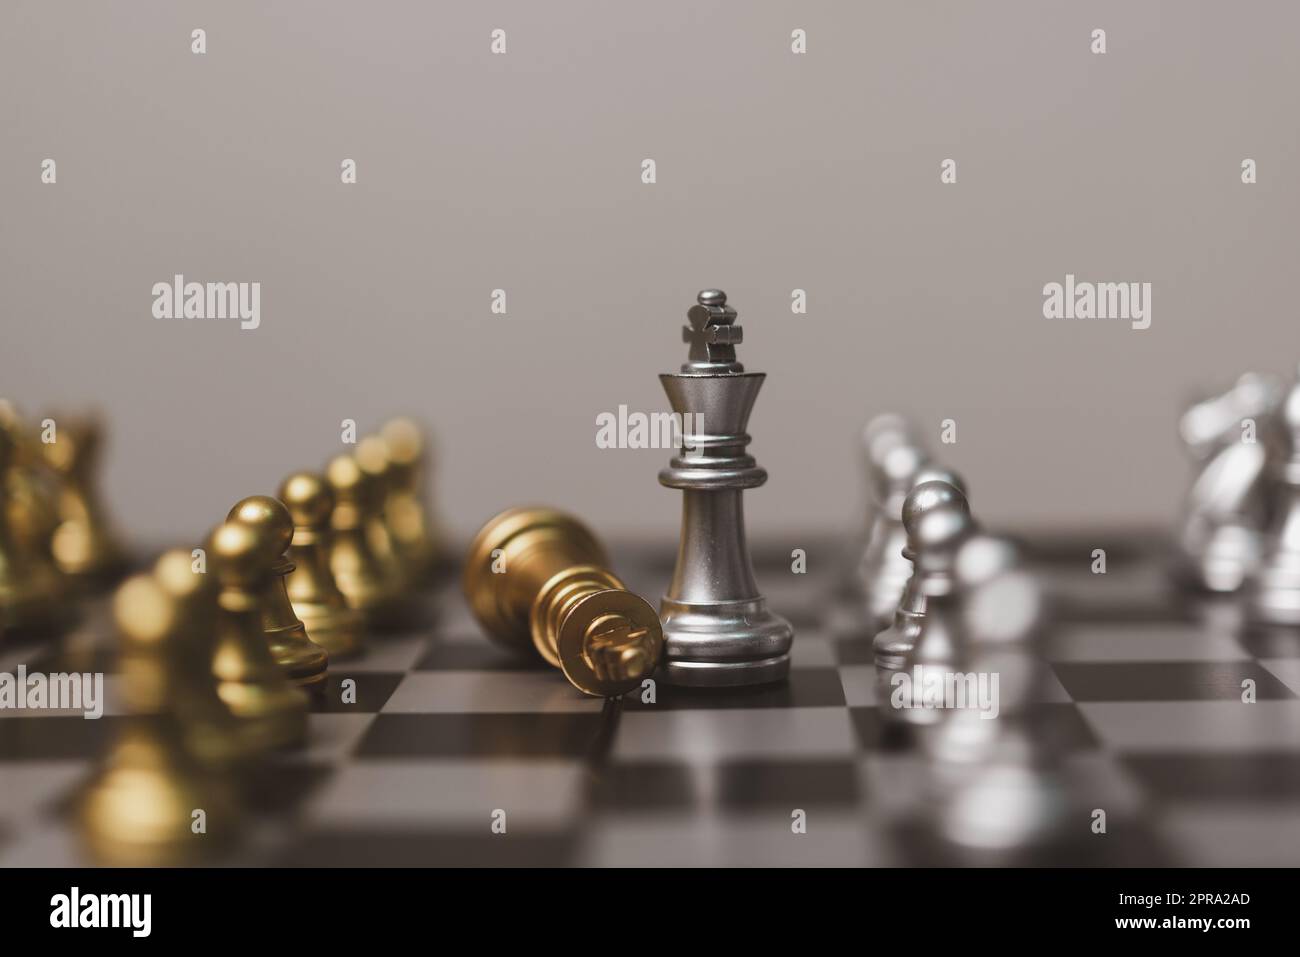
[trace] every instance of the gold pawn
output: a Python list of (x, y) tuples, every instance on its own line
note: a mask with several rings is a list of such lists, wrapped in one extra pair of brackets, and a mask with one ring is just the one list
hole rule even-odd
[(124, 568), (124, 555), (107, 518), (97, 489), (96, 474), (103, 431), (99, 421), (91, 417), (47, 416), (54, 423), (53, 440), (40, 446), (45, 462), (58, 477), (58, 522), (50, 541), (53, 557), (60, 570), (79, 584), (95, 584), (109, 580)]
[[(217, 588), (213, 578), (197, 568), (194, 553), (183, 549), (173, 549), (164, 553), (154, 565), (153, 578), (177, 608), (180, 621), (179, 633), (169, 640), (168, 652), (174, 669), (174, 681), (178, 694), (172, 706), (180, 721), (188, 750), (206, 766), (221, 768), (235, 766), (259, 755), (259, 743), (219, 697), (212, 668), (216, 637)], [(129, 656), (122, 666), (123, 671), (129, 670)]]
[(440, 555), (439, 537), (433, 528), (427, 503), (428, 467), (427, 444), (423, 430), (413, 419), (398, 417), (385, 422), (379, 433), (386, 449), (392, 475), (390, 489), (385, 505), (385, 519), (398, 554), (406, 567), (408, 578), (419, 583), (426, 583), (435, 575)]
[(385, 442), (377, 436), (367, 436), (358, 443), (355, 453), (356, 461), (375, 488), (373, 506), (364, 510), (363, 519), (367, 539), (387, 578), (397, 583), (398, 590), (405, 592), (418, 582), (411, 580), (387, 520), (387, 509), (393, 492), (395, 475)]
[(334, 504), (333, 495), (321, 476), (310, 472), (297, 472), (285, 479), (278, 492), (294, 523), (293, 538), (288, 555), (295, 567), (286, 580), (286, 589), (294, 611), (303, 622), (313, 642), (325, 649), (331, 660), (359, 654), (363, 647), (362, 619), (359, 613), (350, 608), (335, 582), (329, 566), (330, 519)]
[(225, 522), (212, 533), (207, 550), (219, 587), (215, 645), (212, 663), (219, 698), (244, 725), (257, 753), (303, 744), (306, 736), (307, 697), (292, 685), (272, 655), (263, 630), (260, 597), (272, 581), (272, 566), (279, 555), (261, 530), (242, 522)]
[(271, 496), (256, 495), (243, 498), (229, 512), (226, 520), (244, 523), (258, 530), (266, 539), (274, 557), (270, 577), (258, 596), (264, 633), (272, 656), (296, 685), (307, 690), (317, 690), (323, 686), (327, 674), (328, 656), (325, 650), (311, 640), (303, 623), (296, 615), (287, 591), (287, 576), (295, 570), (295, 563), (287, 556), (294, 536), (294, 521), (283, 503)]
[(470, 547), (463, 581), (464, 593), (477, 620), (493, 638), (519, 650), (531, 647), (548, 663), (561, 669), (573, 686), (590, 695), (612, 697), (629, 691), (656, 668), (664, 645), (658, 614), (644, 599), (629, 592), (611, 570), (603, 548), (588, 529), (568, 514), (546, 508), (514, 508), (498, 514), (480, 530)]
[(0, 632), (9, 631), (37, 635), (52, 633), (69, 622), (71, 605), (64, 600), (63, 579), (46, 553), (13, 526), (14, 516), (9, 506), (15, 483), (20, 482), (16, 460), (17, 451), (11, 432), (0, 427), (0, 497), (5, 507), (0, 508)]
[[(81, 832), (91, 855), (102, 863), (130, 866), (172, 865), (193, 862), (231, 843), (238, 825), (235, 799), (224, 780), (203, 770), (185, 746), (183, 729), (174, 709), (182, 697), (170, 653), (183, 637), (185, 615), (179, 602), (150, 575), (138, 575), (119, 588), (113, 604), (121, 642), (123, 697), (129, 713), (106, 761), (78, 803)], [(202, 811), (204, 828), (196, 834), (196, 812)]]
[(356, 456), (344, 453), (331, 460), (326, 467), (325, 478), (334, 497), (334, 506), (331, 518), (332, 535), (329, 549), (330, 568), (336, 583), (350, 607), (359, 611), (371, 628), (387, 630), (401, 626), (409, 616), (409, 607), (402, 591), (402, 580), (375, 550), (374, 520), (382, 491), (375, 476), (362, 468)]

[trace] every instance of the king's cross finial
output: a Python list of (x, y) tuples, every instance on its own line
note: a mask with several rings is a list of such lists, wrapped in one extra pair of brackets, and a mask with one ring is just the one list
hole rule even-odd
[(736, 366), (735, 345), (743, 341), (743, 329), (734, 324), (738, 313), (726, 304), (726, 294), (719, 290), (703, 290), (697, 297), (698, 305), (688, 311), (689, 325), (683, 327), (683, 341), (689, 345), (688, 366)]

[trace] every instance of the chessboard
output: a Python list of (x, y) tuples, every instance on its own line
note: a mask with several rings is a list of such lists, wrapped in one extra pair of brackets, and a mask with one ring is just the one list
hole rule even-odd
[[(868, 866), (1000, 863), (944, 847), (927, 826), (926, 765), (913, 743), (892, 733), (880, 715), (870, 641), (859, 602), (847, 582), (844, 544), (798, 542), (807, 554), (806, 572), (793, 572), (789, 544), (772, 542), (754, 550), (758, 579), (772, 606), (796, 625), (791, 678), (784, 685), (727, 691), (676, 689), (665, 684), (609, 702), (584, 696), (544, 663), (516, 658), (484, 637), (468, 611), (453, 573), (431, 597), (431, 625), (413, 633), (374, 637), (364, 657), (331, 664), (326, 692), (315, 700), (306, 748), (274, 757), (247, 785), (248, 822), (230, 863), (301, 866), (376, 865), (415, 866)], [(1159, 535), (1129, 532), (1126, 536), (1026, 536), (1025, 548), (1056, 601), (1045, 706), (1080, 808), (1105, 810), (1108, 827), (1098, 835), (1081, 819), (1079, 846), (1028, 863), (1172, 866), (1293, 865), (1300, 859), (1300, 634), (1243, 638), (1234, 603), (1193, 598), (1172, 586)], [(0, 711), (0, 867), (85, 865), (71, 812), (122, 718), (103, 606), (59, 645), (0, 646), (0, 671), (105, 670), (108, 704), (99, 721), (64, 713)], [(614, 565), (635, 592), (658, 596), (672, 571), (672, 548), (613, 543)], [(1095, 574), (1092, 549), (1107, 548), (1106, 573)], [(348, 680), (355, 684), (355, 704), (342, 703)], [(1242, 701), (1247, 680), (1255, 700)]]

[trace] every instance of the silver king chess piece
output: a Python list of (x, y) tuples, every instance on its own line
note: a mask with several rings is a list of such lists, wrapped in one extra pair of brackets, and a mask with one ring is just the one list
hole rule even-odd
[(755, 581), (744, 525), (742, 493), (767, 481), (767, 474), (745, 450), (751, 440), (745, 428), (766, 373), (746, 372), (736, 357), (735, 345), (742, 341), (742, 331), (723, 291), (705, 289), (689, 312), (682, 339), (689, 344), (689, 357), (678, 372), (659, 376), (674, 412), (682, 418), (683, 447), (659, 475), (660, 484), (683, 491), (682, 523), (675, 572), (660, 609), (665, 647), (665, 675), (670, 684), (704, 687), (755, 685), (785, 680), (788, 676), (794, 629), (788, 621), (769, 611)]

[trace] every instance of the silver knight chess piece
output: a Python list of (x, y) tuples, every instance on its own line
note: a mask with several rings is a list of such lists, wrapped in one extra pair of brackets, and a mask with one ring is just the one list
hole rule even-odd
[(678, 372), (659, 376), (674, 412), (683, 418), (683, 447), (659, 476), (660, 484), (683, 491), (682, 523), (675, 572), (660, 609), (666, 653), (665, 674), (671, 684), (704, 687), (755, 685), (787, 679), (794, 631), (789, 622), (768, 610), (756, 584), (745, 533), (742, 491), (763, 485), (768, 475), (745, 450), (751, 440), (745, 429), (765, 373), (747, 372), (736, 358), (735, 346), (742, 341), (742, 331), (723, 291), (706, 289), (698, 294), (698, 304), (690, 309), (683, 337), (690, 347), (688, 360)]
[[(1276, 420), (1284, 391), (1280, 380), (1270, 376), (1246, 372), (1229, 391), (1193, 404), (1180, 420), (1180, 436), (1198, 471), (1185, 500), (1178, 538), (1180, 576), (1193, 587), (1213, 592), (1226, 593), (1238, 591), (1259, 566), (1272, 509), (1269, 463), (1279, 453)], [(1246, 423), (1253, 423), (1256, 434), (1246, 434)]]
[(1300, 379), (1287, 392), (1281, 408), (1281, 422), (1286, 431), (1286, 453), (1276, 465), (1277, 481), (1275, 512), (1263, 552), (1263, 560), (1247, 586), (1247, 618), (1253, 627), (1268, 629), (1280, 626), (1292, 631), (1300, 626)]

